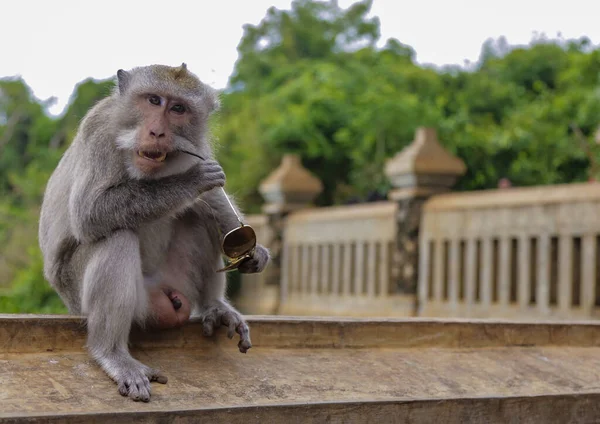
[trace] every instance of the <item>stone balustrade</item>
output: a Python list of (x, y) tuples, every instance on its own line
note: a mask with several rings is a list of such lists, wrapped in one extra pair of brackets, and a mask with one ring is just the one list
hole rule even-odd
[(316, 208), (310, 203), (322, 190), (322, 184), (303, 166), (298, 155), (285, 155), (281, 164), (260, 187), (265, 199), (264, 214), (251, 217), (262, 230), (258, 238), (272, 250), (274, 260), (263, 276), (244, 276), (239, 301), (247, 313), (311, 315), (499, 317), (529, 317), (540, 319), (595, 317), (600, 278), (600, 183), (590, 183), (453, 193), (450, 188), (465, 171), (465, 163), (446, 151), (432, 128), (418, 128), (413, 142), (388, 161), (385, 172), (393, 186), (386, 201), (355, 205)]

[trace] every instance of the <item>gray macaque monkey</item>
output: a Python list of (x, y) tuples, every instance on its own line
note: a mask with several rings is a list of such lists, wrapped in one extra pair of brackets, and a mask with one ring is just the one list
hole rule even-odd
[[(232, 338), (236, 332), (240, 335), (239, 350), (244, 353), (251, 347), (249, 328), (243, 318), (225, 299), (226, 275), (215, 271), (224, 266), (220, 250), (221, 235), (240, 225), (220, 188), (225, 185), (225, 174), (214, 158), (208, 137), (207, 120), (220, 105), (217, 93), (202, 82), (183, 65), (176, 67), (156, 65), (117, 71), (117, 84), (113, 93), (96, 104), (82, 120), (77, 134), (48, 181), (42, 205), (39, 228), (39, 241), (44, 260), (44, 275), (72, 313), (87, 316), (87, 347), (92, 357), (116, 383), (121, 394), (136, 400), (149, 401), (151, 393), (150, 381), (168, 382), (164, 375), (133, 358), (128, 349), (131, 326), (169, 328), (185, 324), (193, 314), (202, 320), (204, 334), (209, 336), (221, 325), (228, 327), (228, 337)], [(238, 269), (243, 273), (261, 272), (269, 260), (268, 249), (258, 244), (253, 257)], [(180, 151), (191, 151), (207, 159), (202, 160)]]

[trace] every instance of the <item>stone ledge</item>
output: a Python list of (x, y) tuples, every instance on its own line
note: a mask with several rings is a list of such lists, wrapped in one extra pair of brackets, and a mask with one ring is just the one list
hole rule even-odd
[[(467, 348), (537, 346), (600, 347), (600, 321), (527, 321), (487, 319), (433, 318), (364, 318), (300, 316), (248, 316), (247, 319), (255, 352), (261, 347), (300, 349), (337, 348), (367, 349), (378, 348)], [(0, 353), (29, 353), (71, 351), (84, 352), (86, 332), (84, 319), (80, 317), (53, 315), (0, 315)], [(225, 329), (221, 328), (213, 338), (205, 338), (202, 334), (202, 325), (196, 320), (192, 320), (188, 325), (180, 329), (143, 333), (135, 330), (132, 335), (132, 344), (141, 349), (198, 349), (218, 347), (237, 351), (236, 343), (225, 337)]]
[(579, 422), (594, 422), (600, 419), (599, 361), (600, 353), (600, 324), (596, 322), (527, 322), (450, 319), (374, 319), (262, 316), (248, 316), (254, 346), (245, 356), (237, 351), (236, 340), (228, 340), (222, 330), (215, 338), (204, 338), (199, 323), (192, 323), (181, 330), (139, 335), (134, 338), (132, 354), (148, 365), (162, 370), (169, 378), (167, 385), (153, 384), (151, 403), (136, 403), (119, 395), (115, 386), (82, 349), (85, 338), (85, 320), (75, 317), (0, 316), (0, 422), (86, 423), (107, 422), (195, 422), (199, 420), (214, 423), (395, 422), (436, 422), (441, 416), (444, 423), (483, 422), (570, 422), (575, 416)]
[(554, 422), (565, 423), (572, 422), (575, 416), (579, 422), (596, 422), (600, 414), (600, 394), (596, 393), (575, 395), (526, 396), (504, 397), (476, 397), (470, 398), (379, 401), (316, 402), (310, 403), (231, 407), (202, 408), (183, 410), (135, 411), (84, 413), (74, 414), (9, 415), (1, 422), (12, 423), (85, 424), (105, 423), (120, 424), (154, 423), (159, 424), (174, 422), (181, 424), (197, 424), (199, 419), (209, 423), (246, 424), (279, 423), (290, 424), (312, 422), (349, 422), (353, 423), (374, 422), (383, 424), (400, 422), (421, 423), (439, 422), (441, 416), (444, 424), (462, 424), (466, 422), (483, 423), (500, 423), (513, 422), (537, 424)]

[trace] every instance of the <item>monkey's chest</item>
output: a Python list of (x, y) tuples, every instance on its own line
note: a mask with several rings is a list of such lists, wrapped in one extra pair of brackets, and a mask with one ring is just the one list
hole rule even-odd
[(173, 220), (169, 218), (165, 218), (145, 225), (141, 227), (138, 234), (140, 242), (140, 251), (142, 266), (142, 271), (144, 275), (148, 275), (155, 274), (163, 265), (166, 261), (173, 236), (174, 230)]

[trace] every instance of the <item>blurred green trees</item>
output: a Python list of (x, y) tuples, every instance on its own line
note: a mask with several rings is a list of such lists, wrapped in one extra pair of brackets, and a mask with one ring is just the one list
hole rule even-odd
[(67, 312), (59, 298), (44, 280), (42, 273), (43, 264), (37, 241), (39, 209), (47, 180), (76, 131), (78, 123), (92, 105), (109, 93), (114, 82), (86, 80), (77, 86), (68, 108), (60, 119), (51, 119), (46, 112), (46, 105), (35, 100), (25, 82), (19, 79), (0, 80), (0, 312), (19, 312), (23, 313), (44, 312)]
[[(317, 201), (322, 205), (340, 203), (352, 198), (366, 198), (373, 190), (384, 194), (388, 184), (383, 174), (384, 161), (409, 143), (417, 126), (435, 126), (444, 145), (467, 162), (468, 172), (458, 183), (458, 190), (493, 188), (504, 175), (516, 185), (564, 183), (600, 177), (594, 135), (600, 123), (600, 51), (586, 39), (572, 40), (535, 39), (527, 46), (510, 46), (502, 39), (485, 41), (479, 61), (469, 70), (456, 67), (426, 68), (416, 64), (413, 49), (392, 38), (380, 44), (379, 20), (368, 16), (372, 0), (363, 0), (344, 10), (331, 1), (295, 0), (290, 10), (269, 9), (261, 24), (245, 26), (243, 37), (238, 46), (239, 58), (222, 97), (223, 107), (212, 122), (218, 155), (228, 176), (228, 188), (248, 212), (259, 212), (262, 200), (257, 190), (258, 184), (278, 163), (283, 152), (299, 153), (305, 166), (321, 178), (326, 188)], [(18, 79), (0, 80), (0, 312), (65, 312), (60, 301), (41, 276), (42, 263), (37, 244), (37, 220), (45, 183), (76, 131), (79, 120), (96, 101), (108, 94), (114, 82), (87, 80), (78, 85), (63, 116), (54, 120), (45, 113), (45, 104), (33, 98), (25, 82)]]

